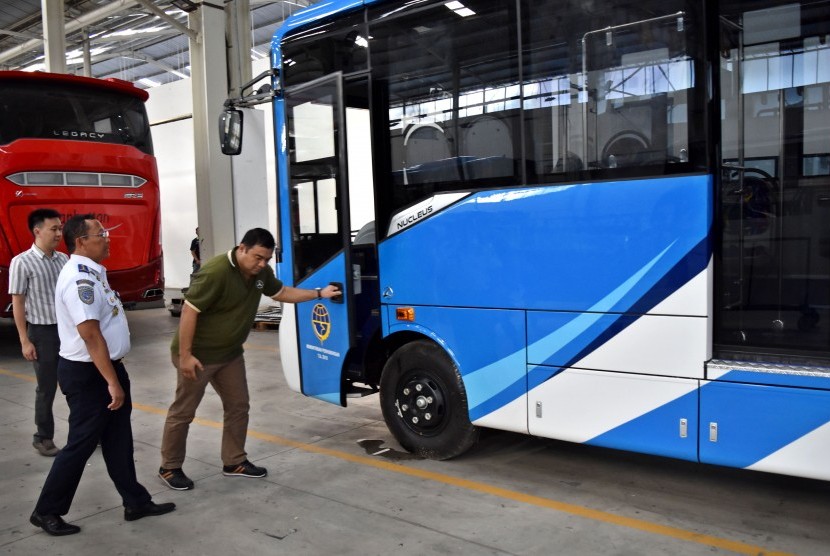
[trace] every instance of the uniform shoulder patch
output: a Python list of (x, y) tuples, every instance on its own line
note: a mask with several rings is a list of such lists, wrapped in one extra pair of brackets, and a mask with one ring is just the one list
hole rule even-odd
[(82, 264), (78, 264), (78, 271), (81, 272), (89, 274), (94, 277), (98, 280), (100, 280), (100, 276), (99, 273), (86, 265)]
[(81, 301), (86, 304), (91, 305), (94, 301), (94, 288), (89, 285), (78, 285), (78, 294)]

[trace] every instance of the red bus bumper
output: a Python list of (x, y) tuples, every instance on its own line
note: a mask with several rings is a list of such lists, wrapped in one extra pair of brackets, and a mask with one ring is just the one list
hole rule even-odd
[(107, 271), (108, 280), (112, 288), (119, 293), (122, 303), (131, 303), (155, 301), (163, 299), (164, 289), (163, 258), (159, 257), (146, 265), (130, 269), (115, 271)]

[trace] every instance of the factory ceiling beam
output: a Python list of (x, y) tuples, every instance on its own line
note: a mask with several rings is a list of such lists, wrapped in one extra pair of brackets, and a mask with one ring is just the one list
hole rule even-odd
[[(69, 34), (80, 30), (88, 26), (103, 20), (110, 16), (125, 10), (136, 5), (138, 0), (114, 0), (101, 8), (92, 11), (69, 21), (65, 25), (65, 33)], [(27, 53), (33, 50), (42, 50), (43, 46), (43, 39), (32, 39), (22, 44), (6, 50), (0, 53), (0, 64), (4, 63), (16, 57)]]
[(170, 16), (160, 9), (150, 0), (137, 0), (139, 4), (140, 4), (149, 10), (154, 14), (177, 30), (186, 35), (192, 40), (199, 41), (198, 34), (187, 26), (180, 23), (174, 18)]

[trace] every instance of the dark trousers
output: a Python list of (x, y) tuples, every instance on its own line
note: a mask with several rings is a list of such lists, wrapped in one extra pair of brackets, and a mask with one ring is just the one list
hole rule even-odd
[(27, 336), (36, 348), (37, 359), (33, 361), (33, 365), (37, 381), (35, 401), (35, 418), (36, 432), (33, 437), (36, 442), (45, 439), (52, 439), (54, 435), (54, 428), (53, 405), (57, 387), (57, 366), (60, 343), (57, 329), (57, 325), (37, 325), (29, 323), (27, 329)]
[(35, 508), (36, 513), (64, 515), (68, 512), (87, 462), (100, 440), (102, 453), (109, 475), (121, 497), (125, 507), (139, 507), (149, 502), (151, 497), (147, 490), (138, 482), (135, 469), (133, 441), (130, 418), (132, 409), (129, 378), (123, 364), (119, 362), (113, 362), (120, 383), (126, 395), (124, 406), (115, 411), (107, 409), (111, 401), (106, 382), (93, 363), (82, 363), (59, 358), (58, 369), (58, 380), (70, 408), (68, 440), (65, 446), (56, 456)]

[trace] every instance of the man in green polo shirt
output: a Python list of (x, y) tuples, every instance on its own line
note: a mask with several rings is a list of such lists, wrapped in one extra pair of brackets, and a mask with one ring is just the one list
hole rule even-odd
[(224, 421), (221, 454), (224, 476), (265, 477), (268, 470), (248, 462), (245, 446), (249, 414), (249, 397), (242, 346), (252, 326), (263, 294), (282, 302), (295, 303), (338, 296), (341, 292), (332, 285), (315, 289), (303, 289), (284, 286), (275, 276), (268, 263), (274, 253), (275, 241), (270, 232), (258, 227), (247, 232), (237, 247), (204, 263), (189, 287), (182, 309), (180, 324), (171, 346), (172, 361), (178, 372), (175, 398), (168, 411), (162, 440), (159, 476), (168, 487), (177, 490), (193, 489), (194, 483), (183, 472), (188, 430), (209, 382), (223, 401)]

